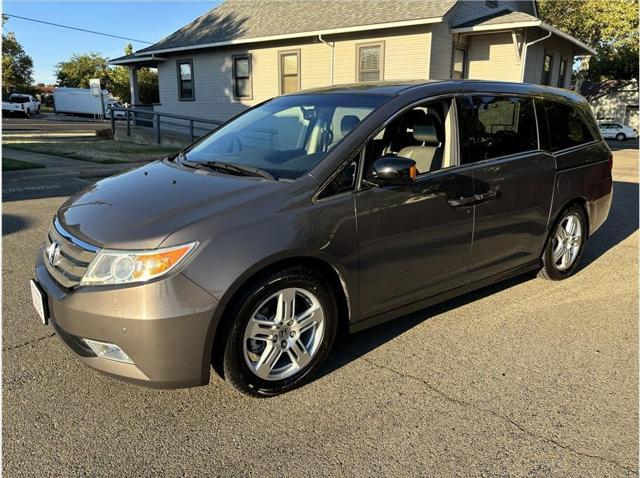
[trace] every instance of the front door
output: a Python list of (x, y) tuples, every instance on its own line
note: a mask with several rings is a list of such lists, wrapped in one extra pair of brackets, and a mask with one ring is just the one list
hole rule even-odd
[[(555, 159), (550, 153), (539, 148), (534, 98), (494, 95), (459, 97), (459, 118), (462, 162), (473, 166), (474, 193), (476, 198), (474, 235), (469, 273), (469, 280), (474, 281), (505, 272), (538, 260), (546, 236), (555, 174)], [(542, 104), (539, 109), (543, 121)]]
[(414, 183), (407, 186), (365, 187), (355, 193), (357, 227), (359, 244), (360, 282), (360, 309), (362, 317), (366, 318), (404, 306), (438, 293), (464, 284), (469, 260), (473, 225), (473, 208), (459, 199), (473, 197), (471, 167), (458, 166), (455, 132), (455, 106), (451, 100), (428, 103), (410, 110), (393, 122), (368, 145), (365, 151), (365, 166), (381, 155), (391, 154), (415, 159), (419, 175)]

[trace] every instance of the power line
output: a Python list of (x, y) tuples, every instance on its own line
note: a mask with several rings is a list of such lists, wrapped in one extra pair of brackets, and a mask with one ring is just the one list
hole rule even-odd
[(132, 41), (139, 43), (154, 44), (154, 42), (150, 42), (116, 35), (94, 31), (86, 29), (64, 25), (45, 21), (6, 13), (3, 13), (5, 16), (44, 24), (73, 30), (105, 36), (120, 39)]

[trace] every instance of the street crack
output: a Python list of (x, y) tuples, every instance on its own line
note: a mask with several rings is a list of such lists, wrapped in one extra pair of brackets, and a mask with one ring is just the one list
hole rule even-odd
[(2, 348), (3, 352), (8, 351), (14, 350), (20, 348), (31, 345), (54, 336), (55, 334), (56, 333), (51, 333), (51, 334), (31, 340), (23, 343), (8, 347)]
[(577, 450), (569, 446), (547, 437), (528, 430), (510, 417), (501, 415), (493, 410), (480, 407), (472, 402), (459, 399), (449, 395), (437, 388), (425, 379), (409, 374), (398, 371), (391, 367), (380, 364), (365, 357), (361, 357), (364, 361), (380, 369), (389, 371), (403, 378), (410, 379), (421, 383), (438, 395), (450, 402), (466, 407), (470, 407), (482, 413), (491, 415), (499, 419), (512, 425), (528, 436), (534, 438), (547, 442), (581, 457), (596, 459), (610, 464), (622, 469), (635, 475), (638, 475), (638, 471), (611, 459), (598, 455), (591, 454)]

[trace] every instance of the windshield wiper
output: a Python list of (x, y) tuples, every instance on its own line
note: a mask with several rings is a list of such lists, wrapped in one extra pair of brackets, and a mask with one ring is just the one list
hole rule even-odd
[(189, 161), (183, 153), (180, 153), (179, 158), (180, 162), (186, 166), (198, 169), (217, 170), (225, 172), (229, 172), (233, 174), (245, 176), (261, 177), (268, 180), (275, 180), (275, 177), (267, 171), (257, 168), (215, 161), (208, 161), (204, 162), (194, 161)]

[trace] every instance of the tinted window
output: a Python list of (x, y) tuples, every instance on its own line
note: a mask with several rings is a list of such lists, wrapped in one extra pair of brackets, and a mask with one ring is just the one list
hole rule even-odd
[(319, 199), (321, 199), (339, 194), (353, 190), (355, 183), (357, 167), (357, 161), (355, 160), (345, 165), (318, 196)]
[(568, 104), (557, 102), (551, 102), (545, 101), (546, 114), (549, 127), (550, 141), (552, 151), (556, 151), (593, 141), (594, 138), (582, 116), (577, 110)]
[(538, 149), (536, 123), (533, 100), (525, 98), (511, 97), (476, 96), (458, 99), (461, 154), (461, 161), (464, 164)]

